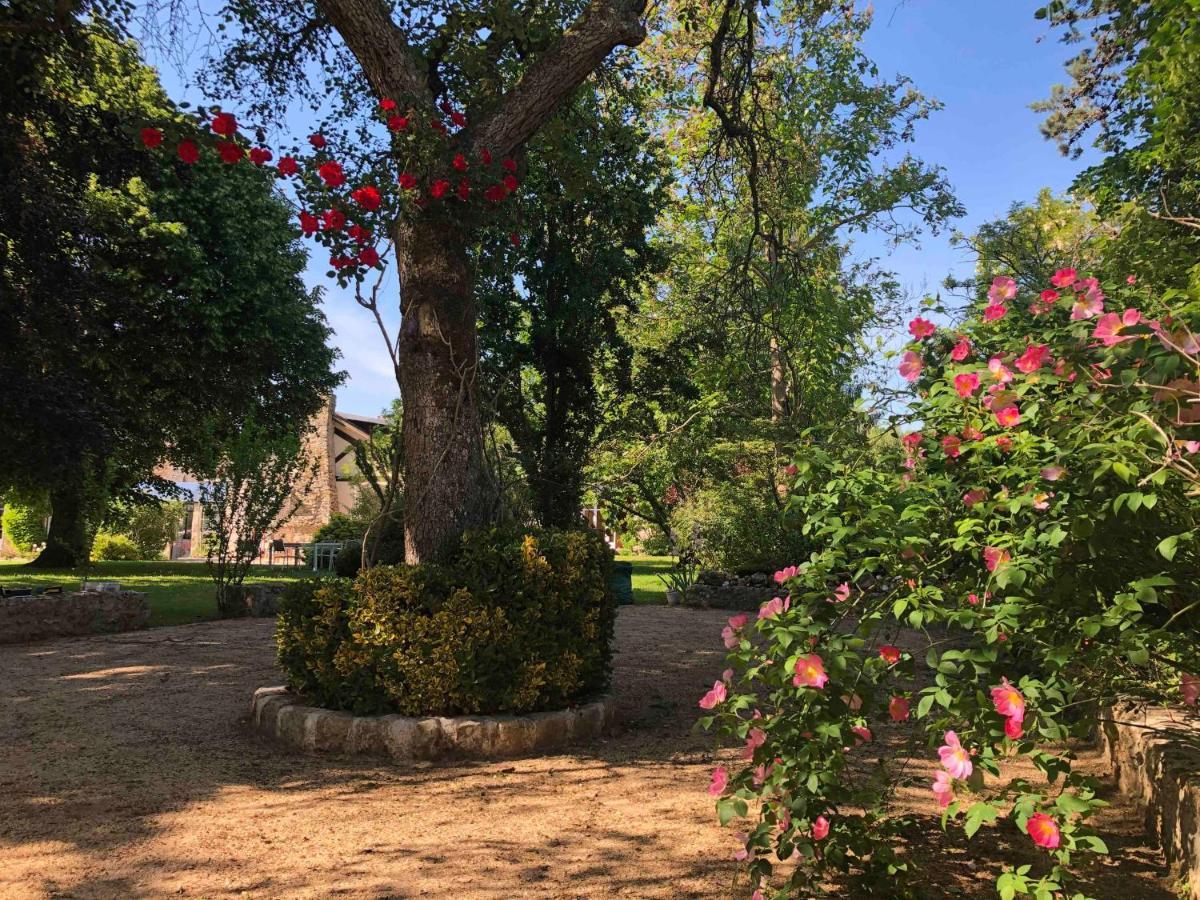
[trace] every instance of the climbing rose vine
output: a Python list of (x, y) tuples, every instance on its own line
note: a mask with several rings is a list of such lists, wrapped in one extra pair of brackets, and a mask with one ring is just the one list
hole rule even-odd
[[(1027, 297), (1012, 277), (998, 275), (973, 313), (957, 328), (940, 328), (921, 316), (912, 321), (898, 371), (913, 386), (910, 421), (896, 444), (835, 450), (817, 434), (796, 458), (788, 511), (813, 546), (810, 558), (775, 574), (780, 593), (755, 616), (735, 615), (724, 630), (728, 669), (700, 702), (701, 724), (742, 748), (740, 764), (718, 766), (709, 783), (721, 824), (741, 823), (732, 853), (743, 862), (756, 897), (808, 895), (854, 879), (896, 896), (921, 862), (903, 843), (911, 821), (887, 812), (904, 767), (923, 760), (943, 827), (961, 827), (969, 839), (985, 827), (1011, 830), (1043, 861), (999, 871), (1000, 896), (1053, 896), (1067, 890), (1078, 855), (1107, 852), (1087, 820), (1101, 805), (1094, 785), (1073, 768), (1073, 741), (1093, 737), (1099, 719), (1121, 698), (1194, 706), (1200, 698), (1200, 604), (1191, 592), (1200, 570), (1194, 497), (1200, 485), (1200, 290), (1150, 297), (1132, 276), (1109, 295), (1096, 280), (1064, 267)], [(1011, 774), (1018, 757), (1042, 773), (1033, 782)]]
[[(355, 146), (335, 147), (323, 133), (310, 134), (306, 152), (295, 149), (278, 157), (260, 141), (248, 141), (233, 113), (217, 112), (207, 119), (201, 112), (196, 123), (141, 128), (140, 142), (150, 152), (174, 149), (178, 162), (191, 167), (211, 153), (225, 165), (249, 164), (264, 169), (289, 186), (286, 195), (298, 205), (297, 222), (300, 232), (328, 249), (330, 270), (342, 282), (357, 279), (383, 263), (382, 249), (395, 223), (413, 215), (438, 216), (463, 226), (509, 214), (510, 201), (519, 192), (518, 163), (510, 158), (496, 158), (486, 147), (467, 155), (460, 145), (468, 119), (446, 101), (425, 116), (411, 108), (401, 115), (397, 101), (384, 97), (374, 114), (387, 133), (391, 149), (384, 162), (363, 163), (361, 150)], [(519, 244), (517, 231), (512, 232), (512, 243)], [(168, 141), (167, 130), (178, 133)]]

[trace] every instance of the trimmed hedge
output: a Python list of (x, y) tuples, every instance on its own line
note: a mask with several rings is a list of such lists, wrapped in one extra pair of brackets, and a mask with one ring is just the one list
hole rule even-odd
[(293, 584), (281, 599), (277, 639), (280, 664), (292, 689), (319, 705), (364, 714), (395, 712), (408, 715), (450, 715), (530, 712), (565, 707), (603, 692), (608, 687), (616, 603), (608, 585), (613, 555), (600, 536), (591, 531), (495, 530), (465, 535), (459, 555), (450, 563), (415, 566), (376, 566), (354, 579), (320, 579)]

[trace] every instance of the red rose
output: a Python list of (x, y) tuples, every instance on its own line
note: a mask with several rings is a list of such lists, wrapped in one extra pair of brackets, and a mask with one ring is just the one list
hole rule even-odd
[(465, 172), (470, 167), (464, 155), (460, 153), (453, 158), (452, 164), (455, 170), (459, 172)]
[(233, 164), (238, 162), (243, 156), (243, 151), (237, 144), (227, 141), (217, 142), (217, 147), (218, 153), (223, 161), (228, 164)]
[(141, 140), (144, 146), (150, 149), (154, 149), (161, 145), (163, 141), (163, 134), (159, 129), (148, 127), (142, 129), (140, 133)]
[(506, 158), (501, 163), (502, 167), (508, 171), (515, 173), (517, 169), (517, 164), (512, 158)]
[(515, 232), (509, 234), (510, 241), (514, 247), (519, 247), (521, 242), (520, 236)]
[(435, 199), (439, 199), (444, 196), (451, 186), (450, 181), (443, 179), (439, 179), (432, 184), (430, 190), (430, 195)]
[(452, 112), (452, 106), (448, 100), (443, 99), (438, 105), (440, 110), (444, 113), (449, 114)]
[(400, 174), (398, 181), (402, 189), (407, 190), (411, 190), (415, 188), (417, 184), (417, 178), (410, 173), (404, 172)]
[(444, 123), (436, 119), (430, 121), (430, 127), (444, 135), (447, 133), (447, 129)]
[(326, 139), (319, 133), (314, 133), (308, 138), (310, 145), (316, 149), (323, 149), (326, 145)]
[(357, 189), (351, 193), (351, 198), (360, 205), (367, 209), (372, 211), (378, 209), (381, 203), (381, 197), (377, 189), (372, 186), (364, 186)]
[(481, 162), (485, 165), (490, 165), (492, 162), (492, 154), (488, 149), (484, 148), (480, 153)]
[(305, 236), (310, 236), (318, 230), (319, 224), (318, 219), (309, 213), (301, 211), (299, 215), (300, 228)]
[(487, 188), (484, 193), (485, 199), (494, 203), (502, 201), (508, 196), (508, 189), (502, 184), (496, 184)]
[(456, 111), (451, 113), (451, 121), (457, 126), (461, 128), (466, 126), (467, 122), (465, 115), (461, 112)]
[(213, 119), (211, 126), (213, 132), (224, 137), (232, 137), (236, 132), (238, 127), (235, 116), (229, 113), (218, 113)]
[(297, 174), (298, 170), (298, 164), (296, 159), (290, 156), (286, 156), (281, 158), (277, 166), (279, 173), (285, 177)]
[(177, 149), (177, 154), (180, 160), (186, 164), (195, 164), (199, 159), (199, 149), (193, 141), (185, 140), (180, 142)]
[(505, 187), (511, 192), (515, 192), (518, 186), (518, 182), (515, 176), (511, 174), (507, 174), (502, 180)]
[(457, 189), (457, 195), (459, 199), (464, 201), (468, 200), (470, 192), (470, 184), (468, 179), (462, 179), (459, 183)]
[(330, 231), (339, 231), (345, 226), (346, 222), (345, 215), (340, 211), (335, 209), (331, 209), (324, 212), (322, 216), (322, 222), (323, 230)]
[(273, 157), (271, 152), (264, 148), (257, 148), (250, 148), (249, 157), (252, 163), (256, 165), (261, 165), (270, 161)]
[(407, 127), (408, 123), (407, 117), (399, 116), (392, 116), (387, 121), (387, 126), (391, 131), (395, 132), (403, 130)]
[(318, 169), (318, 174), (328, 187), (338, 187), (345, 183), (345, 177), (341, 164), (334, 160), (330, 160), (322, 164)]
[(375, 266), (379, 263), (380, 259), (378, 252), (372, 247), (364, 247), (360, 252), (358, 256), (358, 262), (365, 266)]
[(380, 109), (386, 112), (396, 110), (396, 104), (394, 100), (387, 98), (379, 100), (379, 105)]
[(369, 242), (372, 236), (372, 232), (358, 224), (354, 224), (347, 229), (348, 235), (354, 239), (357, 243), (362, 244)]

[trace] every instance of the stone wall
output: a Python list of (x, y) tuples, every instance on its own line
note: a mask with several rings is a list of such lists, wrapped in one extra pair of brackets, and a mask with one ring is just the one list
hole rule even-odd
[(18, 643), (52, 638), (134, 630), (146, 627), (151, 612), (144, 593), (130, 592), (89, 592), (5, 598), (0, 599), (0, 643)]
[(1200, 716), (1176, 709), (1122, 706), (1111, 709), (1102, 722), (1101, 740), (1112, 762), (1120, 791), (1134, 800), (1145, 814), (1147, 833), (1157, 841), (1168, 863), (1184, 885), (1183, 896), (1200, 900)]
[(731, 576), (713, 572), (704, 572), (688, 590), (684, 605), (703, 608), (726, 609), (741, 611), (757, 611), (762, 605), (781, 593), (780, 589), (773, 582), (770, 575), (759, 573), (746, 576)]
[(330, 398), (311, 422), (312, 428), (305, 441), (305, 450), (307, 457), (315, 466), (315, 476), (305, 489), (296, 493), (287, 501), (299, 500), (299, 505), (293, 515), (272, 537), (289, 542), (303, 543), (310, 541), (318, 529), (330, 520), (333, 513), (339, 511), (338, 488), (334, 463), (334, 439), (333, 402)]

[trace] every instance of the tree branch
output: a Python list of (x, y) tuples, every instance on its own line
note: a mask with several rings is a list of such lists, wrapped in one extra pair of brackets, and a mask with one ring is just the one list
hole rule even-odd
[(359, 62), (369, 82), (382, 97), (432, 103), (430, 88), (417, 56), (408, 45), (403, 32), (391, 18), (388, 5), (382, 0), (317, 0), (318, 5)]
[(515, 86), (502, 97), (497, 109), (481, 123), (475, 143), (501, 155), (511, 154), (540, 129), (560, 105), (604, 60), (614, 48), (621, 45), (636, 46), (646, 38), (646, 28), (641, 19), (646, 0), (592, 0), (576, 22), (566, 30), (558, 41), (540, 55)]

